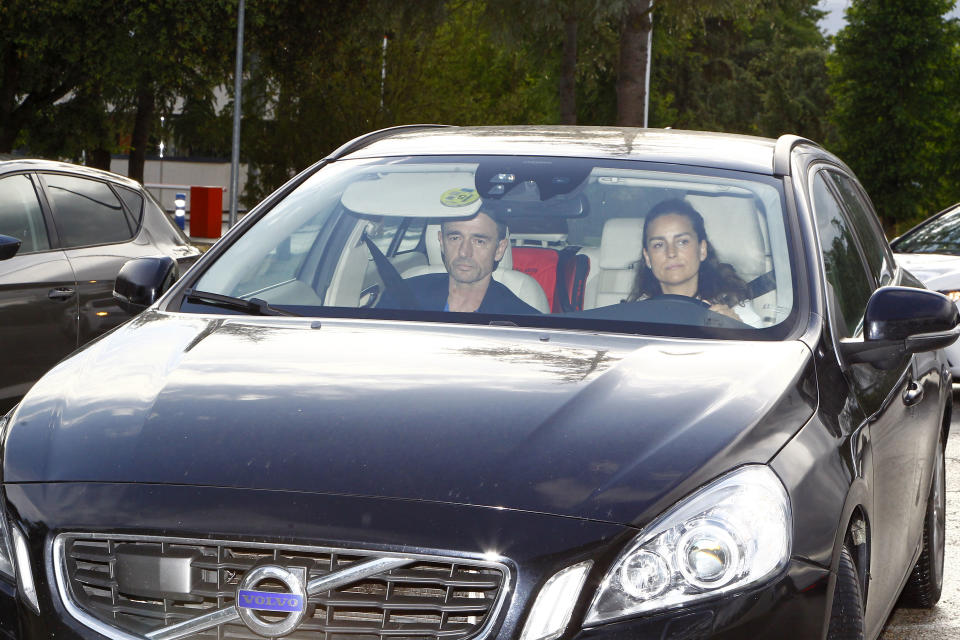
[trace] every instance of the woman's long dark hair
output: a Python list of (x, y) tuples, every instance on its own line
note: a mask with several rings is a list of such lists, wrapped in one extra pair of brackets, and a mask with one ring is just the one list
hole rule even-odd
[[(650, 226), (655, 219), (667, 215), (680, 215), (686, 217), (692, 224), (698, 246), (701, 239), (706, 242), (707, 256), (700, 264), (696, 297), (712, 303), (722, 303), (732, 308), (749, 297), (746, 283), (736, 273), (733, 267), (727, 263), (720, 263), (715, 251), (706, 234), (703, 217), (690, 203), (682, 199), (675, 198), (662, 201), (652, 208), (645, 218), (643, 234), (643, 247), (646, 248)], [(631, 301), (663, 294), (661, 285), (641, 255), (637, 276), (629, 300)]]

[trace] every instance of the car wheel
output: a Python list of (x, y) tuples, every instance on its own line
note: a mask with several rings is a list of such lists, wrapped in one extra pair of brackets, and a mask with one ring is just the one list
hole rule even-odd
[(922, 552), (904, 589), (902, 600), (904, 605), (922, 608), (931, 608), (939, 601), (942, 591), (945, 548), (945, 454), (941, 443), (938, 447), (933, 481), (928, 502), (924, 525)]
[(857, 570), (850, 549), (845, 545), (842, 549), (837, 574), (827, 640), (863, 640), (864, 630), (862, 592)]

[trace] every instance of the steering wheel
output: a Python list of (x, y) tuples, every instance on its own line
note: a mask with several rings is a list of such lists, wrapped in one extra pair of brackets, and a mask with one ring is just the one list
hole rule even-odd
[(683, 295), (671, 294), (660, 294), (649, 298), (649, 300), (670, 302), (675, 303), (684, 303), (696, 305), (706, 309), (709, 309), (711, 305), (704, 300)]

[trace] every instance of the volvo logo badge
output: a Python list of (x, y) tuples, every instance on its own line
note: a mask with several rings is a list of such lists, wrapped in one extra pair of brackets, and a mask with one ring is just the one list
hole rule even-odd
[[(285, 635), (291, 632), (301, 623), (307, 612), (306, 571), (305, 567), (294, 567), (288, 568), (272, 565), (261, 565), (248, 572), (237, 587), (236, 607), (241, 619), (250, 630), (264, 637), (273, 638)], [(268, 580), (281, 583), (286, 591), (269, 591), (256, 589), (260, 584)], [(274, 614), (288, 614), (283, 618), (277, 621), (266, 620), (256, 612), (268, 612)]]

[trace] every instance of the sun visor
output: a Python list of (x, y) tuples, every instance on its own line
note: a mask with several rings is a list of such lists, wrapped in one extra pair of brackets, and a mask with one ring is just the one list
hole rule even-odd
[(350, 184), (345, 190), (341, 198), (343, 206), (356, 213), (369, 215), (440, 218), (456, 218), (473, 216), (480, 209), (481, 201), (475, 187), (474, 170), (449, 171), (449, 164), (446, 171), (417, 171), (395, 171), (373, 174)]

